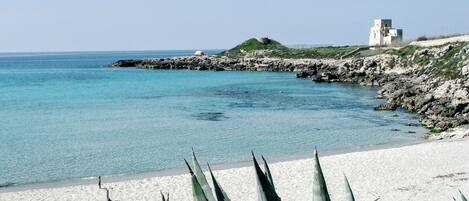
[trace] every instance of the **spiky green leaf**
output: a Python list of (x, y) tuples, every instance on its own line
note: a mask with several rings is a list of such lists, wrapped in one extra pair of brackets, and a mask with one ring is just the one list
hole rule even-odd
[(192, 150), (192, 160), (194, 169), (194, 173), (205, 194), (208, 200), (209, 201), (216, 201), (212, 193), (212, 190), (208, 183), (206, 178), (204, 174), (196, 157), (194, 150)]
[(346, 195), (345, 196), (345, 201), (355, 201), (354, 195), (352, 190), (350, 186), (350, 184), (347, 178), (344, 173), (345, 190)]
[(196, 201), (208, 201), (208, 200), (198, 180), (187, 161), (184, 159), (185, 162), (188, 168), (191, 175), (191, 183), (193, 195), (193, 200)]
[(261, 156), (263, 160), (265, 169), (265, 174), (270, 183), (271, 183), (272, 187), (274, 187), (275, 188), (272, 177), (270, 169), (264, 157), (265, 156)]
[(214, 176), (209, 164), (207, 164), (209, 169), (210, 175), (211, 175), (214, 193), (214, 197), (215, 197), (217, 201), (230, 201), (226, 193), (216, 179), (215, 176)]
[(313, 201), (330, 201), (330, 197), (327, 188), (324, 176), (321, 167), (319, 160), (317, 149), (315, 148), (314, 152), (313, 167)]
[(467, 201), (467, 199), (463, 193), (459, 190), (459, 191), (461, 198), (462, 201)]
[(160, 191), (162, 199), (162, 201), (169, 201), (169, 194), (168, 192), (166, 197), (163, 193), (163, 192)]
[(256, 175), (258, 190), (259, 201), (279, 201), (281, 200), (279, 196), (277, 194), (274, 187), (270, 182), (266, 175), (261, 169), (254, 155), (254, 153), (252, 153), (255, 171)]

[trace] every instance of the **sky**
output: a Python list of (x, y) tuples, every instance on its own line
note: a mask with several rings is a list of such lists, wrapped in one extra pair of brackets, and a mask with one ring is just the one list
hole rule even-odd
[(460, 33), (469, 33), (469, 0), (304, 0), (0, 0), (0, 52), (38, 52), (63, 51), (150, 50), (227, 49), (251, 37), (267, 36), (284, 44), (323, 44), (350, 45), (367, 44), (369, 31), (374, 18), (392, 18), (394, 27), (404, 29), (404, 39), (411, 39), (423, 35), (427, 36)]

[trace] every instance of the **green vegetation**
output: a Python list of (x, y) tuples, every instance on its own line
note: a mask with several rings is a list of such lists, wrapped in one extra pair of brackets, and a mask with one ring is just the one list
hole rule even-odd
[(281, 51), (273, 51), (266, 54), (269, 57), (285, 58), (300, 59), (320, 59), (324, 58), (339, 59), (343, 56), (348, 54), (364, 46), (342, 46), (338, 47), (330, 46), (328, 47), (307, 48), (305, 49), (288, 49)]
[(269, 39), (264, 43), (254, 38), (252, 38), (246, 41), (227, 51), (222, 52), (221, 55), (231, 56), (233, 57), (242, 56), (246, 53), (261, 50), (278, 50), (282, 51), (283, 50), (287, 50), (288, 48), (284, 46), (280, 43), (274, 40), (270, 39)]
[(359, 57), (365, 57), (374, 56), (387, 53), (388, 50), (389, 52), (389, 50), (382, 48), (376, 48), (372, 49), (368, 49), (360, 51), (354, 56)]
[(388, 54), (395, 55), (403, 57), (407, 56), (412, 55), (418, 50), (423, 49), (422, 47), (411, 45), (409, 45), (398, 49), (394, 49), (387, 52)]
[(435, 134), (438, 133), (442, 132), (443, 131), (439, 128), (433, 127), (435, 128), (431, 128), (430, 131), (430, 132)]
[(331, 200), (328, 191), (326, 183), (320, 163), (318, 155), (317, 150), (314, 151), (313, 168), (313, 200), (316, 201), (329, 201)]
[[(437, 61), (433, 66), (432, 64), (431, 70), (430, 72), (435, 75), (440, 75), (451, 79), (458, 78), (462, 77), (461, 70), (461, 62), (463, 61), (462, 54), (463, 54), (462, 49), (467, 45), (469, 45), (469, 43), (465, 42), (467, 43), (458, 43), (451, 46), (450, 47), (449, 51), (447, 52), (440, 58)], [(465, 56), (469, 56), (467, 53)]]
[(324, 47), (310, 48), (300, 49), (288, 48), (280, 43), (274, 40), (270, 39), (264, 42), (262, 42), (254, 38), (252, 38), (244, 42), (229, 50), (228, 50), (219, 54), (230, 57), (241, 57), (247, 54), (255, 52), (260, 52), (263, 56), (279, 58), (304, 59), (317, 59), (328, 58), (339, 59), (343, 56), (352, 53), (359, 48), (363, 48), (367, 46), (334, 46)]

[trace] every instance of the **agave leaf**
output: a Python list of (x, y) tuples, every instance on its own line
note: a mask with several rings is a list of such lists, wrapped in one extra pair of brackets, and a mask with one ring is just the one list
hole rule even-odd
[(162, 201), (169, 201), (169, 194), (168, 192), (166, 198), (164, 194), (163, 193), (163, 192), (160, 191), (162, 199)]
[(192, 150), (192, 154), (193, 154), (192, 160), (194, 168), (194, 173), (205, 194), (208, 200), (209, 201), (216, 201), (212, 193), (212, 190), (208, 183), (206, 178), (200, 166), (195, 154), (194, 150)]
[(261, 169), (254, 155), (254, 153), (252, 153), (255, 171), (256, 173), (257, 182), (258, 190), (259, 201), (279, 201), (281, 200), (279, 196), (277, 194), (274, 187), (270, 182), (266, 175)]
[(346, 194), (345, 201), (355, 201), (354, 195), (349, 183), (348, 179), (347, 178), (344, 173), (345, 189)]
[(330, 201), (330, 197), (327, 188), (324, 176), (321, 167), (316, 147), (314, 151), (313, 168), (313, 201)]
[(193, 200), (196, 201), (208, 201), (208, 200), (198, 180), (187, 161), (184, 159), (185, 162), (188, 168), (191, 175), (191, 180), (193, 196)]
[(106, 191), (106, 195), (107, 201), (112, 201), (110, 197), (110, 190), (107, 188), (102, 188)]
[(214, 193), (214, 197), (215, 197), (217, 201), (230, 201), (226, 193), (222, 188), (214, 176), (209, 164), (207, 164), (209, 169), (210, 174), (212, 179)]
[(461, 198), (462, 201), (467, 201), (467, 199), (463, 193), (459, 190), (459, 191)]
[(263, 160), (265, 169), (265, 174), (270, 183), (271, 183), (272, 187), (274, 187), (275, 188), (272, 177), (269, 166), (268, 165), (264, 157), (265, 156), (261, 156)]

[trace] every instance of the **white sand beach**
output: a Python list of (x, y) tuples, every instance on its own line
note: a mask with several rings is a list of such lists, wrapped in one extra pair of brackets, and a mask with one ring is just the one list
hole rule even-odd
[[(401, 201), (408, 200), (431, 201), (451, 200), (453, 196), (458, 197), (458, 188), (469, 196), (469, 139), (464, 140), (442, 141), (433, 141), (420, 144), (395, 148), (349, 153), (322, 157), (321, 161), (332, 200), (341, 201), (344, 193), (343, 178), (343, 172), (347, 175), (354, 191), (357, 200), (372, 201), (378, 198), (382, 201)], [(148, 201), (160, 200), (160, 191), (169, 192), (172, 200), (180, 200), (187, 201), (192, 200), (189, 174), (183, 175), (167, 176), (139, 179), (109, 183), (104, 182), (104, 186), (112, 188), (111, 199), (121, 201)], [(286, 201), (310, 201), (312, 197), (312, 175), (312, 159), (304, 159), (270, 164), (277, 190), (282, 199)], [(95, 185), (78, 185), (58, 188), (42, 189), (32, 189), (24, 191), (10, 192), (4, 188), (0, 194), (0, 201), (22, 201), (59, 200), (64, 201), (71, 200), (90, 201), (105, 200), (105, 192), (100, 190)], [(252, 201), (257, 200), (256, 187), (253, 166), (214, 171), (214, 173), (233, 201)], [(203, 158), (199, 160), (204, 163)]]

